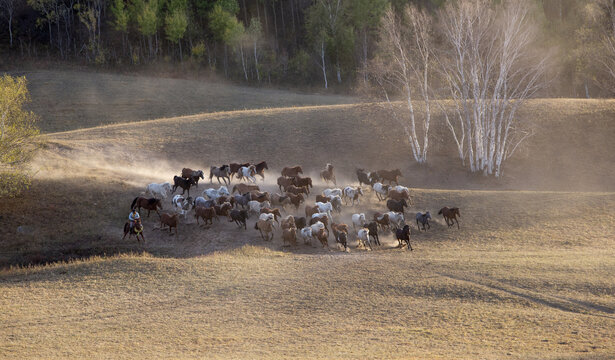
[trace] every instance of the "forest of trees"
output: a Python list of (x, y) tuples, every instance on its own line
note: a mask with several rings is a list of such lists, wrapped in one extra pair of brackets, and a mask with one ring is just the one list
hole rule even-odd
[[(208, 68), (230, 79), (250, 83), (281, 83), (350, 89), (367, 81), (369, 61), (376, 57), (383, 16), (388, 8), (402, 17), (405, 22), (412, 23), (403, 14), (407, 5), (413, 5), (429, 14), (435, 20), (442, 16), (442, 10), (450, 0), (0, 0), (0, 41), (3, 57), (25, 61), (43, 59), (72, 63), (86, 63), (95, 66), (138, 67), (163, 63), (184, 68)], [(533, 16), (541, 26), (539, 42), (546, 48), (555, 48), (557, 61), (549, 73), (556, 85), (549, 88), (547, 96), (599, 97), (612, 95), (615, 90), (615, 13), (613, 0), (531, 0)], [(491, 0), (490, 4), (498, 4), (503, 0)], [(436, 37), (433, 41), (444, 41)]]

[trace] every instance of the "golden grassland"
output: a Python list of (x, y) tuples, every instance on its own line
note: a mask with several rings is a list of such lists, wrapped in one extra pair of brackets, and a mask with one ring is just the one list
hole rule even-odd
[[(520, 115), (533, 126), (536, 133), (505, 168), (505, 177), (499, 181), (469, 174), (458, 161), (445, 130), (434, 125), (430, 166), (413, 165), (408, 147), (394, 124), (375, 107), (339, 104), (340, 98), (318, 107), (296, 94), (281, 99), (276, 108), (245, 110), (232, 106), (233, 94), (248, 90), (231, 88), (209, 102), (229, 105), (225, 108), (207, 107), (208, 114), (109, 125), (117, 112), (101, 127), (79, 130), (77, 116), (55, 116), (49, 129), (69, 130), (46, 135), (47, 146), (35, 163), (37, 173), (31, 190), (22, 197), (0, 203), (0, 300), (0, 358), (339, 358), (356, 359), (411, 358), (611, 359), (615, 357), (615, 213), (614, 170), (615, 100), (540, 99), (529, 102)], [(372, 251), (360, 250), (352, 237), (350, 253), (313, 245), (283, 246), (278, 232), (272, 242), (263, 242), (249, 219), (247, 232), (224, 220), (211, 227), (198, 227), (192, 218), (182, 219), (177, 237), (156, 229), (158, 215), (145, 216), (146, 245), (138, 245), (134, 239), (121, 241), (121, 230), (131, 201), (150, 182), (168, 181), (185, 166), (207, 169), (212, 164), (267, 160), (271, 169), (262, 188), (273, 192), (280, 167), (301, 163), (313, 176), (326, 162), (334, 162), (341, 184), (354, 183), (354, 168), (402, 168), (402, 184), (414, 188), (414, 203), (407, 215), (414, 251), (399, 250), (391, 233), (383, 234), (383, 246)], [(350, 213), (384, 211), (384, 205), (369, 191), (360, 204), (334, 217), (349, 224)], [(461, 207), (461, 229), (447, 227), (436, 211), (444, 205)], [(412, 221), (415, 211), (430, 210), (434, 218), (430, 231), (420, 233)], [(128, 79), (96, 75), (94, 84), (105, 83), (105, 94), (113, 94), (112, 79), (127, 86)], [(90, 106), (80, 99), (74, 114), (84, 114), (88, 108), (104, 120), (103, 102)], [(137, 88), (150, 89), (153, 79), (135, 80), (133, 96), (141, 96)], [(146, 120), (138, 115), (138, 106), (125, 121)], [(168, 89), (200, 86), (181, 82)], [(64, 74), (74, 83), (80, 75)], [(209, 186), (205, 179), (195, 194)], [(251, 90), (256, 104), (260, 90)], [(15, 231), (20, 224), (30, 231)], [(325, 185), (317, 181), (316, 193)], [(63, 85), (50, 81), (61, 91)]]

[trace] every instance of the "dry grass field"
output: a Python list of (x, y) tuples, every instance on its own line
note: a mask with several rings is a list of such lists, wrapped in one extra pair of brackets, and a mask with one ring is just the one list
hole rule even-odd
[[(534, 100), (520, 114), (531, 121), (537, 133), (505, 168), (505, 178), (496, 180), (468, 174), (456, 159), (446, 132), (435, 128), (430, 166), (413, 165), (407, 145), (395, 126), (377, 108), (343, 103), (345, 99), (288, 94), (275, 102), (261, 90), (227, 88), (222, 101), (210, 94), (209, 103), (226, 103), (224, 108), (187, 108), (208, 113), (181, 117), (139, 116), (139, 105), (128, 106), (139, 91), (124, 94), (130, 123), (80, 129), (97, 123), (75, 124), (78, 119), (49, 116), (48, 130), (64, 130), (46, 135), (48, 144), (35, 163), (36, 179), (28, 195), (0, 203), (0, 292), (0, 358), (285, 358), (376, 359), (393, 358), (502, 359), (615, 359), (615, 212), (615, 156), (612, 151), (615, 137), (615, 100)], [(431, 229), (420, 233), (412, 222), (412, 252), (395, 248), (396, 242), (390, 232), (382, 237), (383, 246), (372, 251), (357, 248), (353, 238), (350, 253), (314, 245), (283, 246), (278, 232), (272, 242), (263, 242), (249, 219), (247, 232), (224, 220), (209, 227), (197, 227), (193, 216), (181, 221), (178, 237), (156, 229), (157, 214), (145, 219), (145, 246), (120, 237), (131, 201), (151, 182), (168, 181), (185, 166), (207, 169), (211, 164), (262, 160), (270, 163), (264, 188), (272, 192), (280, 167), (301, 163), (312, 176), (327, 162), (335, 164), (340, 183), (355, 183), (354, 168), (402, 168), (402, 184), (414, 188), (415, 198), (406, 218), (411, 219), (416, 211), (430, 210), (434, 216)], [(369, 191), (358, 207), (347, 207), (335, 218), (349, 223), (350, 213), (382, 211), (386, 207)], [(461, 229), (447, 228), (436, 210), (445, 205), (461, 207)], [(255, 110), (232, 105), (233, 91), (246, 91)], [(135, 86), (150, 90), (152, 79), (135, 78)], [(101, 123), (121, 121), (120, 111), (109, 119), (97, 112)], [(74, 110), (82, 115), (93, 108), (81, 102)], [(105, 84), (123, 78), (108, 75)], [(325, 187), (320, 181), (315, 184), (316, 193)], [(25, 263), (38, 264), (24, 267), (6, 266)], [(209, 185), (205, 180), (197, 192)]]

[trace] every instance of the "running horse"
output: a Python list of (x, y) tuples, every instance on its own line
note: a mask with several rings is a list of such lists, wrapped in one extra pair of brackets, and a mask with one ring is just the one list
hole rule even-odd
[(132, 209), (137, 208), (139, 212), (142, 208), (148, 210), (148, 218), (152, 210), (159, 214), (158, 209), (162, 209), (162, 204), (160, 199), (152, 198), (136, 197), (133, 201), (130, 208)]
[(443, 216), (445, 220), (448, 227), (450, 227), (454, 226), (455, 221), (457, 224), (459, 230), (459, 222), (458, 224), (457, 216), (461, 217), (460, 216), (460, 213), (459, 208), (455, 207), (452, 208), (444, 207), (438, 212), (438, 214)]
[[(144, 228), (141, 222), (141, 218), (135, 220), (135, 223), (131, 230), (130, 226), (130, 222), (126, 222), (124, 226), (124, 235), (122, 239), (123, 241), (128, 233), (129, 236), (129, 240), (133, 235), (136, 236), (138, 243), (142, 240), (145, 244), (145, 239), (143, 233)], [(140, 236), (141, 240), (139, 239)]]

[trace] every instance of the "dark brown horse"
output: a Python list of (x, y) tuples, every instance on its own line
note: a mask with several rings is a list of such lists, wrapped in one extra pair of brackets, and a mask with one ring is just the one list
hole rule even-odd
[(162, 210), (162, 204), (160, 199), (152, 198), (136, 197), (133, 201), (131, 205), (131, 210), (137, 208), (139, 212), (142, 208), (148, 210), (148, 218), (151, 211), (155, 211), (160, 215), (158, 208)]
[(179, 186), (183, 189), (182, 194), (182, 195), (187, 191), (188, 191), (188, 195), (190, 195), (189, 192), (191, 186), (196, 184), (192, 178), (188, 179), (184, 179), (184, 178), (178, 176), (174, 176), (174, 184), (172, 188), (172, 194), (176, 191)]
[(460, 213), (459, 208), (455, 207), (452, 208), (444, 207), (437, 213), (443, 215), (444, 218), (449, 228), (453, 226), (455, 221), (457, 224), (459, 230), (459, 222), (458, 224), (457, 216), (461, 217), (460, 216)]
[(250, 166), (250, 163), (242, 163), (244, 164), (236, 163), (231, 163), (230, 165), (229, 163), (230, 173), (230, 180), (232, 180), (234, 175), (236, 175), (241, 167), (246, 167)]
[(394, 182), (398, 185), (399, 185), (398, 180), (399, 177), (403, 177), (399, 169), (388, 171), (390, 170), (380, 170), (376, 172), (378, 176), (378, 177), (382, 179), (382, 182), (387, 181), (391, 184)]
[(256, 173), (256, 174), (262, 177), (263, 182), (265, 178), (264, 174), (264, 171), (269, 169), (268, 168), (267, 163), (264, 161), (261, 162), (255, 165)]
[(304, 187), (302, 186), (308, 187), (308, 190), (313, 187), (312, 180), (310, 177), (307, 177), (303, 178), (299, 176), (295, 176), (294, 178), (295, 184), (298, 187)]
[(292, 167), (284, 167), (281, 172), (281, 174), (282, 176), (291, 177), (297, 176), (299, 173), (303, 174), (303, 172), (301, 166), (294, 166)]
[[(123, 241), (128, 233), (129, 235), (129, 240), (134, 234), (136, 237), (138, 242), (142, 241), (145, 242), (145, 239), (143, 233), (143, 226), (140, 219), (136, 219), (134, 225), (131, 230), (130, 226), (130, 222), (126, 222), (124, 228), (124, 235), (122, 239)], [(139, 237), (141, 237), (141, 240), (139, 240)]]

